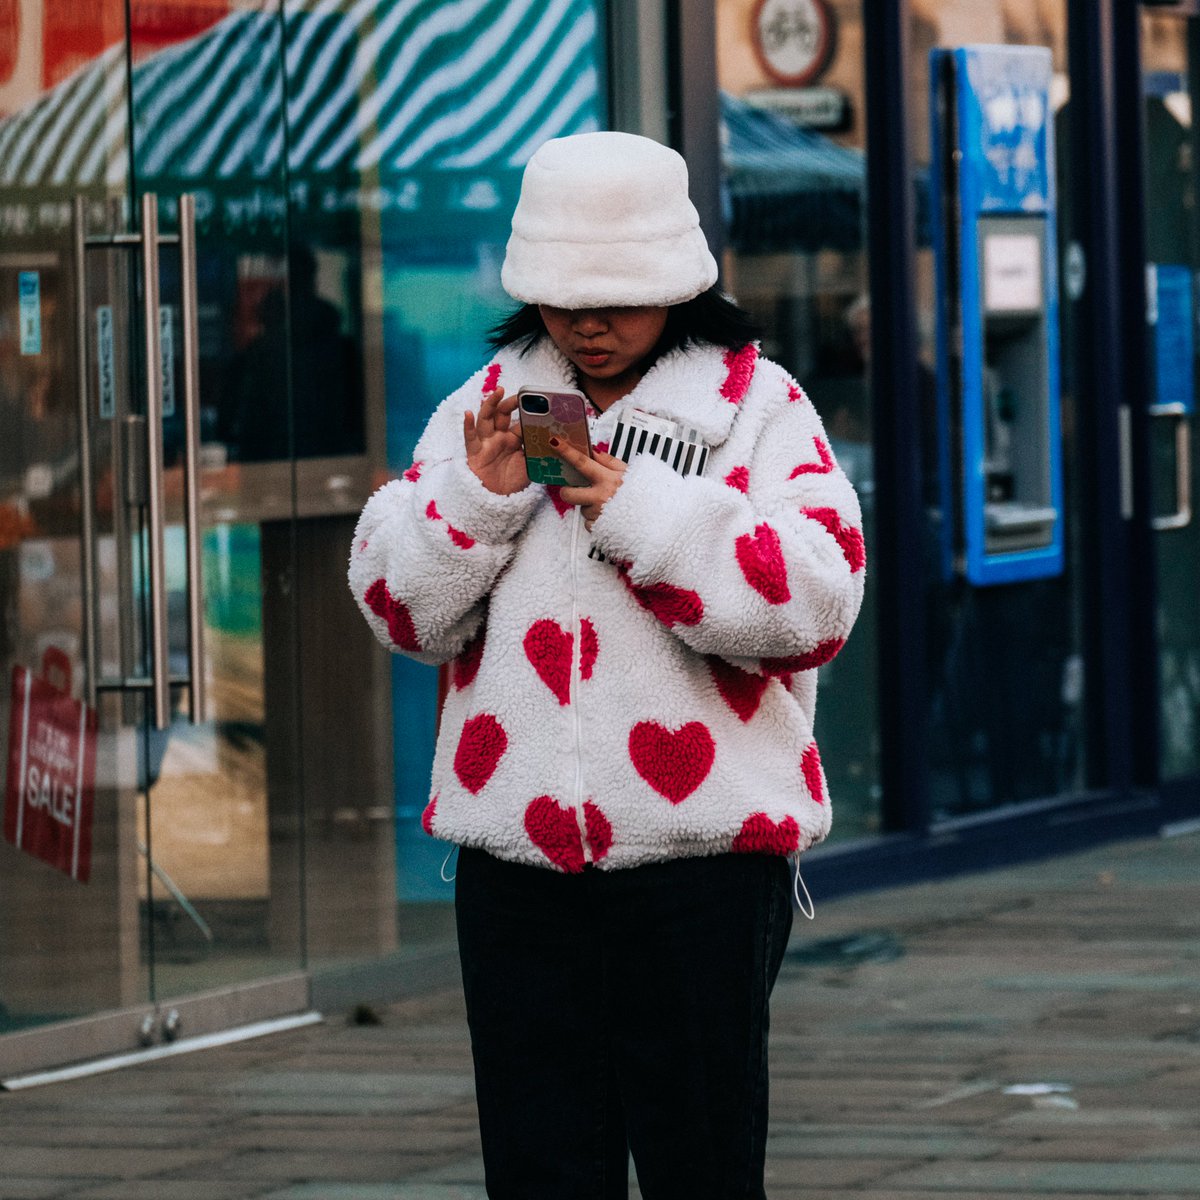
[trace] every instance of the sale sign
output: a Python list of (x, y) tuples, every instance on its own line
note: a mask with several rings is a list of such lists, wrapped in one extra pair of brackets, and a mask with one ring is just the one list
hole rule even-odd
[[(4, 830), (6, 840), (82, 883), (90, 877), (96, 746), (96, 711), (70, 696), (70, 662), (61, 651), (51, 648), (45, 652), (42, 677), (21, 666), (13, 667)], [(61, 690), (47, 676), (55, 665), (65, 678)]]

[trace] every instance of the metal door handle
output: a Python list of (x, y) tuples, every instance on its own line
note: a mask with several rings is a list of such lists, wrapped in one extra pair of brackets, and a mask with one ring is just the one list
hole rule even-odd
[(145, 193), (141, 205), (141, 250), (144, 350), (146, 374), (146, 401), (148, 476), (147, 508), (149, 541), (148, 558), (150, 605), (150, 655), (152, 720), (154, 729), (165, 729), (170, 725), (169, 654), (165, 560), (164, 476), (163, 451), (163, 395), (160, 329), (159, 246), (157, 194)]
[[(199, 447), (199, 349), (194, 195), (180, 196), (180, 235), (159, 235), (157, 195), (149, 192), (141, 198), (141, 232), (88, 236), (86, 230), (86, 198), (78, 195), (73, 202), (73, 250), (76, 279), (76, 337), (79, 366), (78, 397), (80, 430), (83, 639), (86, 674), (83, 692), (91, 706), (101, 692), (150, 692), (153, 727), (164, 730), (171, 722), (170, 687), (187, 685), (191, 723), (203, 722), (205, 710), (202, 585), (198, 477)], [(87, 364), (89, 337), (86, 257), (88, 249), (118, 248), (140, 248), (146, 381), (146, 413), (136, 421), (145, 433), (129, 440), (139, 456), (145, 451), (145, 505), (147, 510), (150, 629), (149, 674), (100, 679), (98, 663), (100, 639), (92, 462), (92, 446)], [(181, 254), (185, 439), (184, 470), (188, 605), (188, 674), (180, 679), (169, 674), (169, 636), (165, 560), (165, 519), (163, 423), (163, 370), (160, 320), (159, 247), (178, 242)]]
[(179, 240), (181, 260), (181, 306), (183, 345), (184, 412), (185, 423), (184, 473), (188, 614), (188, 681), (190, 721), (199, 725), (205, 718), (205, 667), (203, 621), (203, 593), (198, 478), (200, 430), (198, 314), (198, 282), (196, 262), (195, 217), (195, 195), (185, 193), (179, 197)]
[(86, 704), (95, 709), (97, 699), (98, 611), (95, 566), (95, 521), (92, 473), (92, 450), (87, 366), (88, 356), (88, 318), (86, 263), (86, 199), (77, 195), (72, 203), (72, 244), (75, 274), (76, 330), (81, 506), (81, 567), (83, 600), (82, 637), (84, 660), (83, 694)]
[(1152, 528), (1159, 531), (1180, 529), (1190, 525), (1192, 518), (1191, 491), (1191, 434), (1188, 410), (1183, 404), (1174, 403), (1150, 406), (1151, 418), (1167, 418), (1176, 420), (1176, 441), (1175, 464), (1176, 486), (1176, 507), (1173, 513), (1152, 517)]

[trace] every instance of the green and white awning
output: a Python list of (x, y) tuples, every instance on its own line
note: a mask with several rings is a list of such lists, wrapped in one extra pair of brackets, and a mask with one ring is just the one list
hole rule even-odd
[[(290, 0), (280, 13), (233, 13), (204, 33), (148, 58), (132, 68), (134, 168), (141, 187), (156, 179), (221, 181), (278, 180), (285, 165), (290, 178), (366, 175), (384, 178), (411, 171), (519, 168), (545, 139), (600, 127), (599, 24), (592, 0)], [(24, 111), (0, 122), (0, 189), (123, 187), (129, 174), (124, 46), (114, 46)]]

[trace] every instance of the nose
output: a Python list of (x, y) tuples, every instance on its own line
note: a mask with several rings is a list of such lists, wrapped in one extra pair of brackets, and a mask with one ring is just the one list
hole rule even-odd
[(571, 320), (572, 329), (580, 335), (586, 337), (597, 336), (607, 330), (608, 322), (605, 310), (599, 309), (572, 310)]

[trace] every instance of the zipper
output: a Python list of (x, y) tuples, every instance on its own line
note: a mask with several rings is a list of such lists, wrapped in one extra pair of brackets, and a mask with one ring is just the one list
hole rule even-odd
[(578, 702), (582, 654), (582, 635), (578, 601), (579, 589), (578, 566), (579, 532), (583, 522), (582, 511), (576, 506), (573, 522), (571, 548), (572, 614), (571, 618), (572, 638), (572, 651), (569, 687), (569, 703), (572, 713), (575, 755), (575, 792), (573, 800), (585, 864), (593, 861), (591, 848), (587, 837), (586, 820), (584, 809), (582, 756), (582, 725)]

